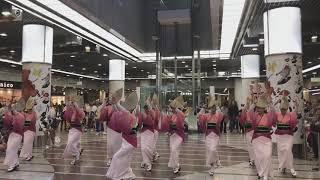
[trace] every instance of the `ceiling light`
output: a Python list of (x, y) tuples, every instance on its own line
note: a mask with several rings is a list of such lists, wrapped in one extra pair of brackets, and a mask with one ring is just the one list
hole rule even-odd
[(68, 66), (73, 67), (75, 66), (71, 64), (71, 65)]
[(81, 79), (84, 77), (79, 77)]
[(187, 68), (190, 66), (186, 65), (184, 66)]
[(215, 67), (218, 65), (214, 64), (212, 65)]
[(141, 72), (145, 71), (143, 70), (142, 68)]
[(15, 50), (10, 50), (10, 53), (15, 53)]
[(308, 64), (312, 64), (311, 60), (310, 62), (309, 60)]
[(240, 68), (239, 70), (236, 71), (241, 72)]
[(77, 57), (74, 55), (69, 56), (72, 58)]
[(264, 39), (262, 38), (260, 38), (259, 41), (260, 44), (263, 44), (264, 43)]
[[(92, 81), (96, 79), (91, 79)], [(91, 90), (90, 88), (89, 90)]]
[(66, 76), (69, 77), (71, 75), (67, 74)]
[(98, 66), (102, 66), (102, 64), (98, 64)]
[(103, 83), (106, 81), (101, 81)]
[(187, 62), (183, 61), (181, 62), (184, 64)]
[(6, 17), (11, 15), (11, 12), (7, 9), (6, 9), (2, 11), (1, 14)]
[(216, 63), (216, 60), (213, 60), (212, 63)]
[(104, 57), (108, 56), (108, 54), (104, 53), (103, 55)]
[(94, 71), (94, 73), (98, 73), (98, 71)]
[(87, 68), (83, 68), (81, 69), (85, 71), (86, 69)]
[(0, 36), (5, 37), (7, 37), (7, 33), (0, 33)]
[(187, 70), (191, 71), (191, 69), (189, 69)]
[(133, 68), (135, 69), (138, 68), (134, 66)]
[(266, 72), (265, 68), (263, 71), (264, 72)]
[(259, 49), (257, 48), (252, 48), (253, 51), (257, 51)]
[(311, 73), (314, 75), (315, 75), (318, 73), (316, 72)]
[(85, 52), (89, 53), (91, 49), (90, 46), (85, 46)]
[(106, 76), (108, 74), (104, 73), (103, 75)]
[(317, 37), (316, 35), (311, 37), (312, 42), (317, 42), (318, 35)]
[(150, 72), (147, 72), (147, 74), (150, 74)]
[(11, 67), (15, 68), (17, 66), (13, 64), (9, 66), (11, 66)]

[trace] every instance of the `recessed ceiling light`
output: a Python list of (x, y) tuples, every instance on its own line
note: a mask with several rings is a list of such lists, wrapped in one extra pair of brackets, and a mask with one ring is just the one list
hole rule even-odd
[(317, 42), (317, 40), (318, 36), (315, 35), (311, 37), (312, 42)]
[(216, 63), (216, 60), (213, 60), (212, 63)]
[(72, 58), (77, 57), (74, 55), (69, 56)]
[(259, 49), (255, 48), (252, 48), (253, 51), (257, 51)]
[(79, 77), (81, 79), (84, 77)]
[(108, 54), (104, 53), (103, 55), (104, 57), (108, 56)]
[(104, 73), (103, 75), (106, 76), (108, 74)]
[(94, 71), (94, 73), (98, 73), (98, 71)]
[(71, 64), (71, 65), (68, 66), (73, 67), (75, 66)]
[(143, 70), (142, 68), (141, 72), (145, 71)]
[(310, 62), (309, 60), (308, 64), (312, 64), (311, 60)]
[(183, 61), (182, 61), (183, 64), (187, 62)]
[(266, 72), (265, 68), (263, 71), (264, 72)]
[(8, 10), (4, 10), (0, 13), (4, 16), (6, 16), (6, 17), (11, 15), (11, 12)]
[(9, 65), (12, 67), (16, 67), (16, 65), (12, 64), (13, 65)]
[(101, 81), (103, 83), (106, 81)]
[(215, 67), (218, 65), (214, 64), (212, 65)]
[(125, 63), (126, 67), (128, 64), (129, 63)]
[(191, 69), (189, 69), (187, 70), (191, 71)]
[(130, 73), (125, 73), (128, 75)]
[(240, 68), (239, 70), (236, 71), (241, 72)]
[(82, 68), (82, 70), (86, 70), (86, 68)]
[(187, 68), (190, 66), (186, 65), (184, 66)]
[(150, 72), (147, 72), (147, 74), (150, 74)]
[(91, 49), (90, 46), (85, 46), (85, 52), (90, 52)]
[(102, 64), (98, 64), (98, 66), (102, 66)]
[(314, 75), (315, 75), (318, 73), (316, 72), (311, 73)]
[(227, 78), (226, 80), (228, 81), (230, 79)]
[(303, 77), (307, 77), (307, 75), (303, 75)]
[(135, 69), (138, 68), (134, 66), (133, 68)]
[(7, 37), (7, 33), (0, 33), (0, 36), (5, 37)]
[(66, 76), (69, 77), (71, 75), (67, 74)]
[(15, 50), (10, 50), (10, 53), (15, 53)]

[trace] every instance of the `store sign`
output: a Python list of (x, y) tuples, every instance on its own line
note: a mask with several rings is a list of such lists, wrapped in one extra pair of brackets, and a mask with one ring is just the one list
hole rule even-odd
[(0, 81), (0, 88), (16, 89), (19, 89), (21, 85), (19, 84), (21, 83), (6, 81)]

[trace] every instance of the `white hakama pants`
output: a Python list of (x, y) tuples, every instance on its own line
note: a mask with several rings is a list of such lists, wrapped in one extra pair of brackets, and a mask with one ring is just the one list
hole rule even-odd
[(69, 131), (67, 143), (66, 147), (63, 154), (63, 158), (65, 158), (76, 157), (80, 155), (80, 143), (82, 132), (74, 128), (71, 128)]
[(272, 144), (271, 139), (261, 136), (262, 137), (255, 138), (252, 143), (254, 151), (255, 163), (258, 174), (261, 177), (273, 177), (272, 160)]
[(140, 134), (141, 138), (141, 144), (142, 160), (143, 160), (142, 163), (145, 164), (151, 165), (153, 157), (154, 149), (154, 133), (149, 130), (146, 130)]
[(168, 167), (173, 168), (178, 168), (179, 166), (179, 156), (183, 139), (177, 134), (175, 133), (170, 136), (170, 156), (169, 160)]
[(121, 147), (118, 152), (115, 153), (112, 159), (111, 164), (107, 172), (106, 176), (114, 180), (128, 179), (132, 179), (136, 177), (135, 176), (130, 166), (135, 147), (133, 146), (124, 139), (122, 139), (122, 143)]
[(24, 138), (22, 149), (20, 155), (20, 157), (25, 158), (31, 157), (32, 155), (34, 139), (35, 139), (35, 132), (28, 130), (24, 132), (24, 136), (23, 140)]
[(284, 168), (289, 169), (293, 169), (293, 155), (292, 151), (293, 143), (293, 136), (291, 135), (278, 135), (276, 136), (277, 144), (277, 148), (279, 164), (279, 168), (283, 169)]
[(13, 132), (11, 133), (10, 133), (7, 144), (6, 155), (5, 159), (4, 160), (4, 165), (6, 165), (10, 168), (15, 166), (19, 164), (18, 155), (18, 151), (21, 144), (22, 138), (23, 137), (19, 134)]

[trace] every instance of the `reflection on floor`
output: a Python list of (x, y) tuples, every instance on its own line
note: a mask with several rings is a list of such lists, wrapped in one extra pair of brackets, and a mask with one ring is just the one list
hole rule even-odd
[[(150, 180), (155, 179), (164, 179), (207, 180), (211, 179), (218, 180), (252, 180), (256, 179), (256, 172), (248, 166), (248, 154), (246, 150), (246, 145), (243, 136), (238, 134), (224, 135), (221, 138), (219, 153), (222, 164), (221, 168), (217, 169), (214, 177), (210, 177), (205, 166), (205, 156), (204, 139), (203, 135), (189, 135), (183, 145), (180, 158), (182, 170), (179, 175), (173, 175), (171, 171), (167, 166), (169, 155), (169, 150), (168, 139), (166, 135), (161, 135), (157, 144), (158, 150), (161, 156), (159, 160), (155, 163), (152, 172), (146, 172), (140, 168), (141, 156), (140, 149), (136, 150), (132, 164), (133, 169), (138, 179), (146, 179)], [(80, 163), (74, 166), (69, 164), (70, 160), (62, 160), (61, 155), (63, 151), (63, 147), (48, 150), (44, 152), (44, 156), (53, 167), (54, 171), (54, 175), (53, 179), (58, 180), (70, 180), (74, 179), (81, 180), (107, 180), (104, 176), (107, 170), (105, 161), (106, 157), (106, 136), (97, 136), (92, 133), (86, 133), (82, 139), (82, 146), (85, 150)], [(0, 166), (0, 178), (9, 179), (28, 179), (27, 174), (33, 174), (33, 179), (48, 179), (52, 178), (47, 164), (45, 164), (45, 159), (36, 159), (30, 164), (21, 164), (20, 171), (10, 174), (6, 173), (3, 165)], [(313, 172), (312, 169), (316, 166), (316, 162), (312, 161), (299, 160), (295, 160), (295, 165), (298, 175), (297, 180), (304, 179), (320, 179), (320, 172)], [(277, 167), (278, 163), (276, 157), (273, 157), (273, 163), (275, 179), (292, 179), (290, 175), (282, 175), (277, 172)], [(66, 137), (66, 133), (62, 136), (65, 143)], [(40, 149), (34, 150), (39, 153)], [(0, 161), (3, 162), (3, 157)]]

